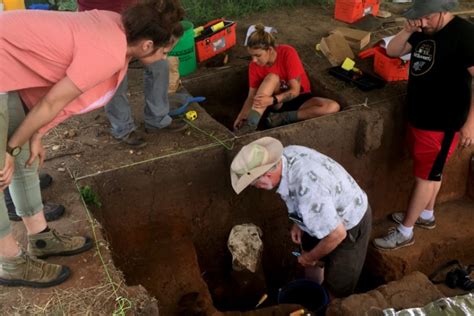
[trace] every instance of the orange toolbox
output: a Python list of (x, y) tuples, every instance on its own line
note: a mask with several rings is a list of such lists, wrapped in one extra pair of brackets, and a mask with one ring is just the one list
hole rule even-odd
[(385, 48), (381, 47), (375, 47), (362, 51), (358, 56), (363, 59), (374, 55), (374, 71), (381, 77), (386, 81), (401, 81), (408, 80), (409, 72), (409, 61), (403, 61), (402, 59), (389, 57), (386, 53)]
[(203, 31), (195, 39), (195, 46), (198, 63), (204, 61), (235, 46), (236, 42), (236, 22), (222, 19), (217, 19), (210, 22), (203, 26)]
[(380, 0), (335, 0), (335, 19), (348, 23), (353, 23), (365, 16), (370, 14), (375, 16), (379, 12)]

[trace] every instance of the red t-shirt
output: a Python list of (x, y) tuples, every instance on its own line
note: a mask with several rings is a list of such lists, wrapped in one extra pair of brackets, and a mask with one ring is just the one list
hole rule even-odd
[(288, 45), (278, 45), (276, 48), (277, 56), (273, 65), (269, 67), (267, 66), (258, 66), (255, 62), (251, 62), (249, 66), (249, 84), (250, 88), (258, 89), (258, 88), (266, 76), (271, 73), (278, 75), (281, 81), (281, 91), (288, 90), (288, 82), (301, 76), (301, 90), (300, 94), (311, 92), (309, 79), (308, 78), (298, 54), (294, 48)]
[(126, 9), (131, 6), (136, 4), (139, 0), (82, 0), (78, 0), (77, 3), (78, 3), (79, 11), (83, 11), (92, 10), (96, 9), (101, 10), (113, 11), (118, 13), (122, 13)]

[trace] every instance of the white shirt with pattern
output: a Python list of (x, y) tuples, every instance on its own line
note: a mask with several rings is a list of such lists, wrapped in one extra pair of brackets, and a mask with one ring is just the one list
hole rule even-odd
[(290, 217), (294, 220), (303, 231), (316, 238), (321, 239), (329, 235), (341, 222), (348, 231), (358, 224), (366, 212), (368, 205), (367, 195), (359, 186), (349, 173), (339, 164), (329, 157), (309, 148), (301, 146), (289, 146), (284, 148), (282, 160), (282, 176), (277, 192), (286, 203)]

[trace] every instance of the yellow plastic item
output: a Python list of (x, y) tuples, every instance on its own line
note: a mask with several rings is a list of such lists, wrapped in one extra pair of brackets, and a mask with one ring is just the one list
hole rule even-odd
[(224, 28), (224, 22), (222, 21), (218, 23), (211, 26), (212, 31), (215, 32), (216, 32)]
[(351, 60), (353, 59), (347, 58), (346, 58), (341, 66), (344, 70), (349, 71), (353, 69), (355, 65), (355, 61)]
[(263, 294), (262, 296), (256, 305), (255, 308), (259, 307), (268, 297), (268, 295), (267, 294)]
[(4, 6), (4, 11), (13, 10), (25, 9), (25, 5), (24, 0), (3, 0)]
[(301, 309), (297, 310), (291, 313), (289, 316), (299, 316), (304, 315), (305, 311), (304, 309)]
[(320, 43), (317, 43), (315, 46), (316, 51), (320, 51), (321, 50)]
[(196, 37), (200, 35), (201, 35), (201, 34), (204, 29), (204, 27), (202, 26), (198, 26), (200, 27), (194, 28), (194, 37)]
[(197, 119), (197, 112), (193, 110), (191, 111), (186, 112), (185, 117), (186, 115), (186, 117), (189, 121), (193, 121)]

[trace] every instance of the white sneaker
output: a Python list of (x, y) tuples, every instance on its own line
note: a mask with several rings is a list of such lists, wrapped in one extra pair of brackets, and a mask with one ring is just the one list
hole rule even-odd
[(412, 233), (410, 237), (405, 237), (397, 228), (393, 227), (389, 229), (388, 235), (382, 238), (374, 238), (373, 243), (374, 247), (381, 250), (393, 250), (412, 245), (414, 244), (414, 234)]

